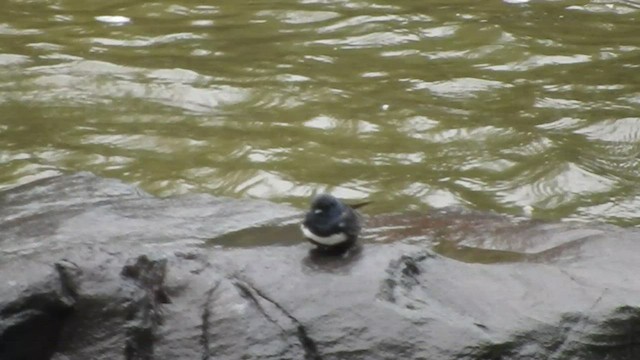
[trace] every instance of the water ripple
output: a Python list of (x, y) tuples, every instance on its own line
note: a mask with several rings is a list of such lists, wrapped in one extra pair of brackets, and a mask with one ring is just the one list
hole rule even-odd
[(607, 192), (612, 188), (614, 181), (605, 177), (590, 172), (573, 163), (569, 163), (562, 167), (553, 169), (531, 183), (523, 184), (514, 188), (497, 192), (504, 202), (511, 203), (521, 206), (534, 205), (538, 207), (553, 207), (565, 202), (575, 200), (580, 194), (590, 194)]
[(575, 131), (576, 133), (584, 135), (591, 140), (595, 140), (611, 142), (640, 142), (640, 118), (635, 117), (633, 118), (626, 118), (610, 120), (605, 121), (582, 128)]
[(529, 71), (537, 68), (544, 67), (567, 64), (577, 64), (591, 61), (591, 56), (582, 54), (569, 55), (551, 55), (547, 56), (539, 55), (535, 55), (531, 56), (526, 59), (521, 61), (498, 65), (492, 65), (486, 67), (487, 70), (502, 71)]
[[(48, 102), (62, 99), (76, 103), (109, 103), (110, 99), (127, 98), (136, 98), (149, 100), (168, 106), (175, 107), (194, 112), (210, 112), (224, 104), (232, 104), (244, 100), (248, 95), (244, 90), (227, 86), (213, 86), (203, 87), (212, 80), (193, 71), (181, 69), (162, 69), (149, 71), (142, 69), (126, 67), (98, 61), (76, 61), (57, 65), (33, 67), (28, 70), (32, 75), (31, 83), (36, 87), (47, 91), (40, 90), (20, 92), (18, 96), (31, 99), (35, 102)], [(140, 78), (147, 78), (149, 83), (140, 83)], [(99, 80), (107, 75), (109, 79)]]
[(0, 54), (0, 66), (4, 66), (21, 65), (30, 62), (30, 61), (29, 57), (23, 55), (11, 54)]
[(109, 46), (134, 47), (147, 47), (155, 45), (172, 43), (187, 40), (195, 40), (204, 39), (204, 36), (191, 33), (178, 33), (174, 34), (169, 34), (148, 38), (124, 39), (102, 38), (93, 38), (91, 42), (98, 45)]
[(309, 24), (326, 21), (339, 17), (341, 15), (337, 12), (325, 11), (307, 11), (299, 10), (297, 11), (288, 11), (283, 13), (279, 11), (263, 11), (258, 13), (258, 16), (270, 18), (274, 17), (279, 19), (285, 23), (294, 25)]
[(392, 45), (398, 45), (421, 40), (418, 36), (414, 34), (398, 32), (379, 32), (375, 33), (370, 33), (363, 35), (351, 36), (341, 39), (323, 39), (314, 41), (313, 44), (318, 44), (336, 46), (340, 46), (345, 49), (364, 48), (380, 48)]

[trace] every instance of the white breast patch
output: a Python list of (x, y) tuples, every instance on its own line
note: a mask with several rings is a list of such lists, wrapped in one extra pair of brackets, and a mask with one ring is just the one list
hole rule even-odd
[(320, 244), (330, 246), (339, 244), (347, 240), (347, 235), (344, 233), (339, 233), (326, 237), (322, 237), (312, 233), (308, 228), (301, 224), (301, 230), (306, 238), (308, 238)]

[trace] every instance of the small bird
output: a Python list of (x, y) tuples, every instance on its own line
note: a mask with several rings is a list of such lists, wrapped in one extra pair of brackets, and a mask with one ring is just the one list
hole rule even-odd
[(310, 209), (306, 214), (301, 226), (302, 232), (306, 239), (323, 250), (348, 250), (356, 241), (361, 230), (360, 219), (360, 215), (354, 210), (369, 203), (367, 202), (349, 206), (333, 196), (328, 194), (319, 194), (312, 201)]

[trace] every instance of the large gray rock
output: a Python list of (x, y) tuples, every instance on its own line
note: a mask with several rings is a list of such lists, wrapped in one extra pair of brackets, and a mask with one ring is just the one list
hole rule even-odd
[(579, 224), (548, 224), (459, 211), (380, 216), (369, 219), (363, 247), (341, 257), (320, 256), (301, 240), (295, 223), (299, 210), (262, 201), (243, 201), (201, 196), (157, 199), (116, 181), (81, 174), (51, 178), (0, 193), (0, 359), (373, 359), (640, 359), (640, 237), (637, 230)]

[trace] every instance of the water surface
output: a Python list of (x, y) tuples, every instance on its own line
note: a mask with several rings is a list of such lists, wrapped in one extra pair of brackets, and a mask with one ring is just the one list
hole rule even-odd
[(263, 198), (304, 207), (313, 192), (328, 191), (349, 200), (372, 199), (368, 213), (404, 212), (455, 205), (508, 214), (526, 214), (545, 219), (602, 220), (620, 225), (639, 225), (640, 81), (640, 3), (629, 1), (277, 1), (116, 1), (90, 2), (73, 0), (31, 1), (8, 0), (0, 13), (0, 189), (63, 172), (87, 170), (102, 176), (123, 179), (159, 196), (203, 192), (240, 198)]

